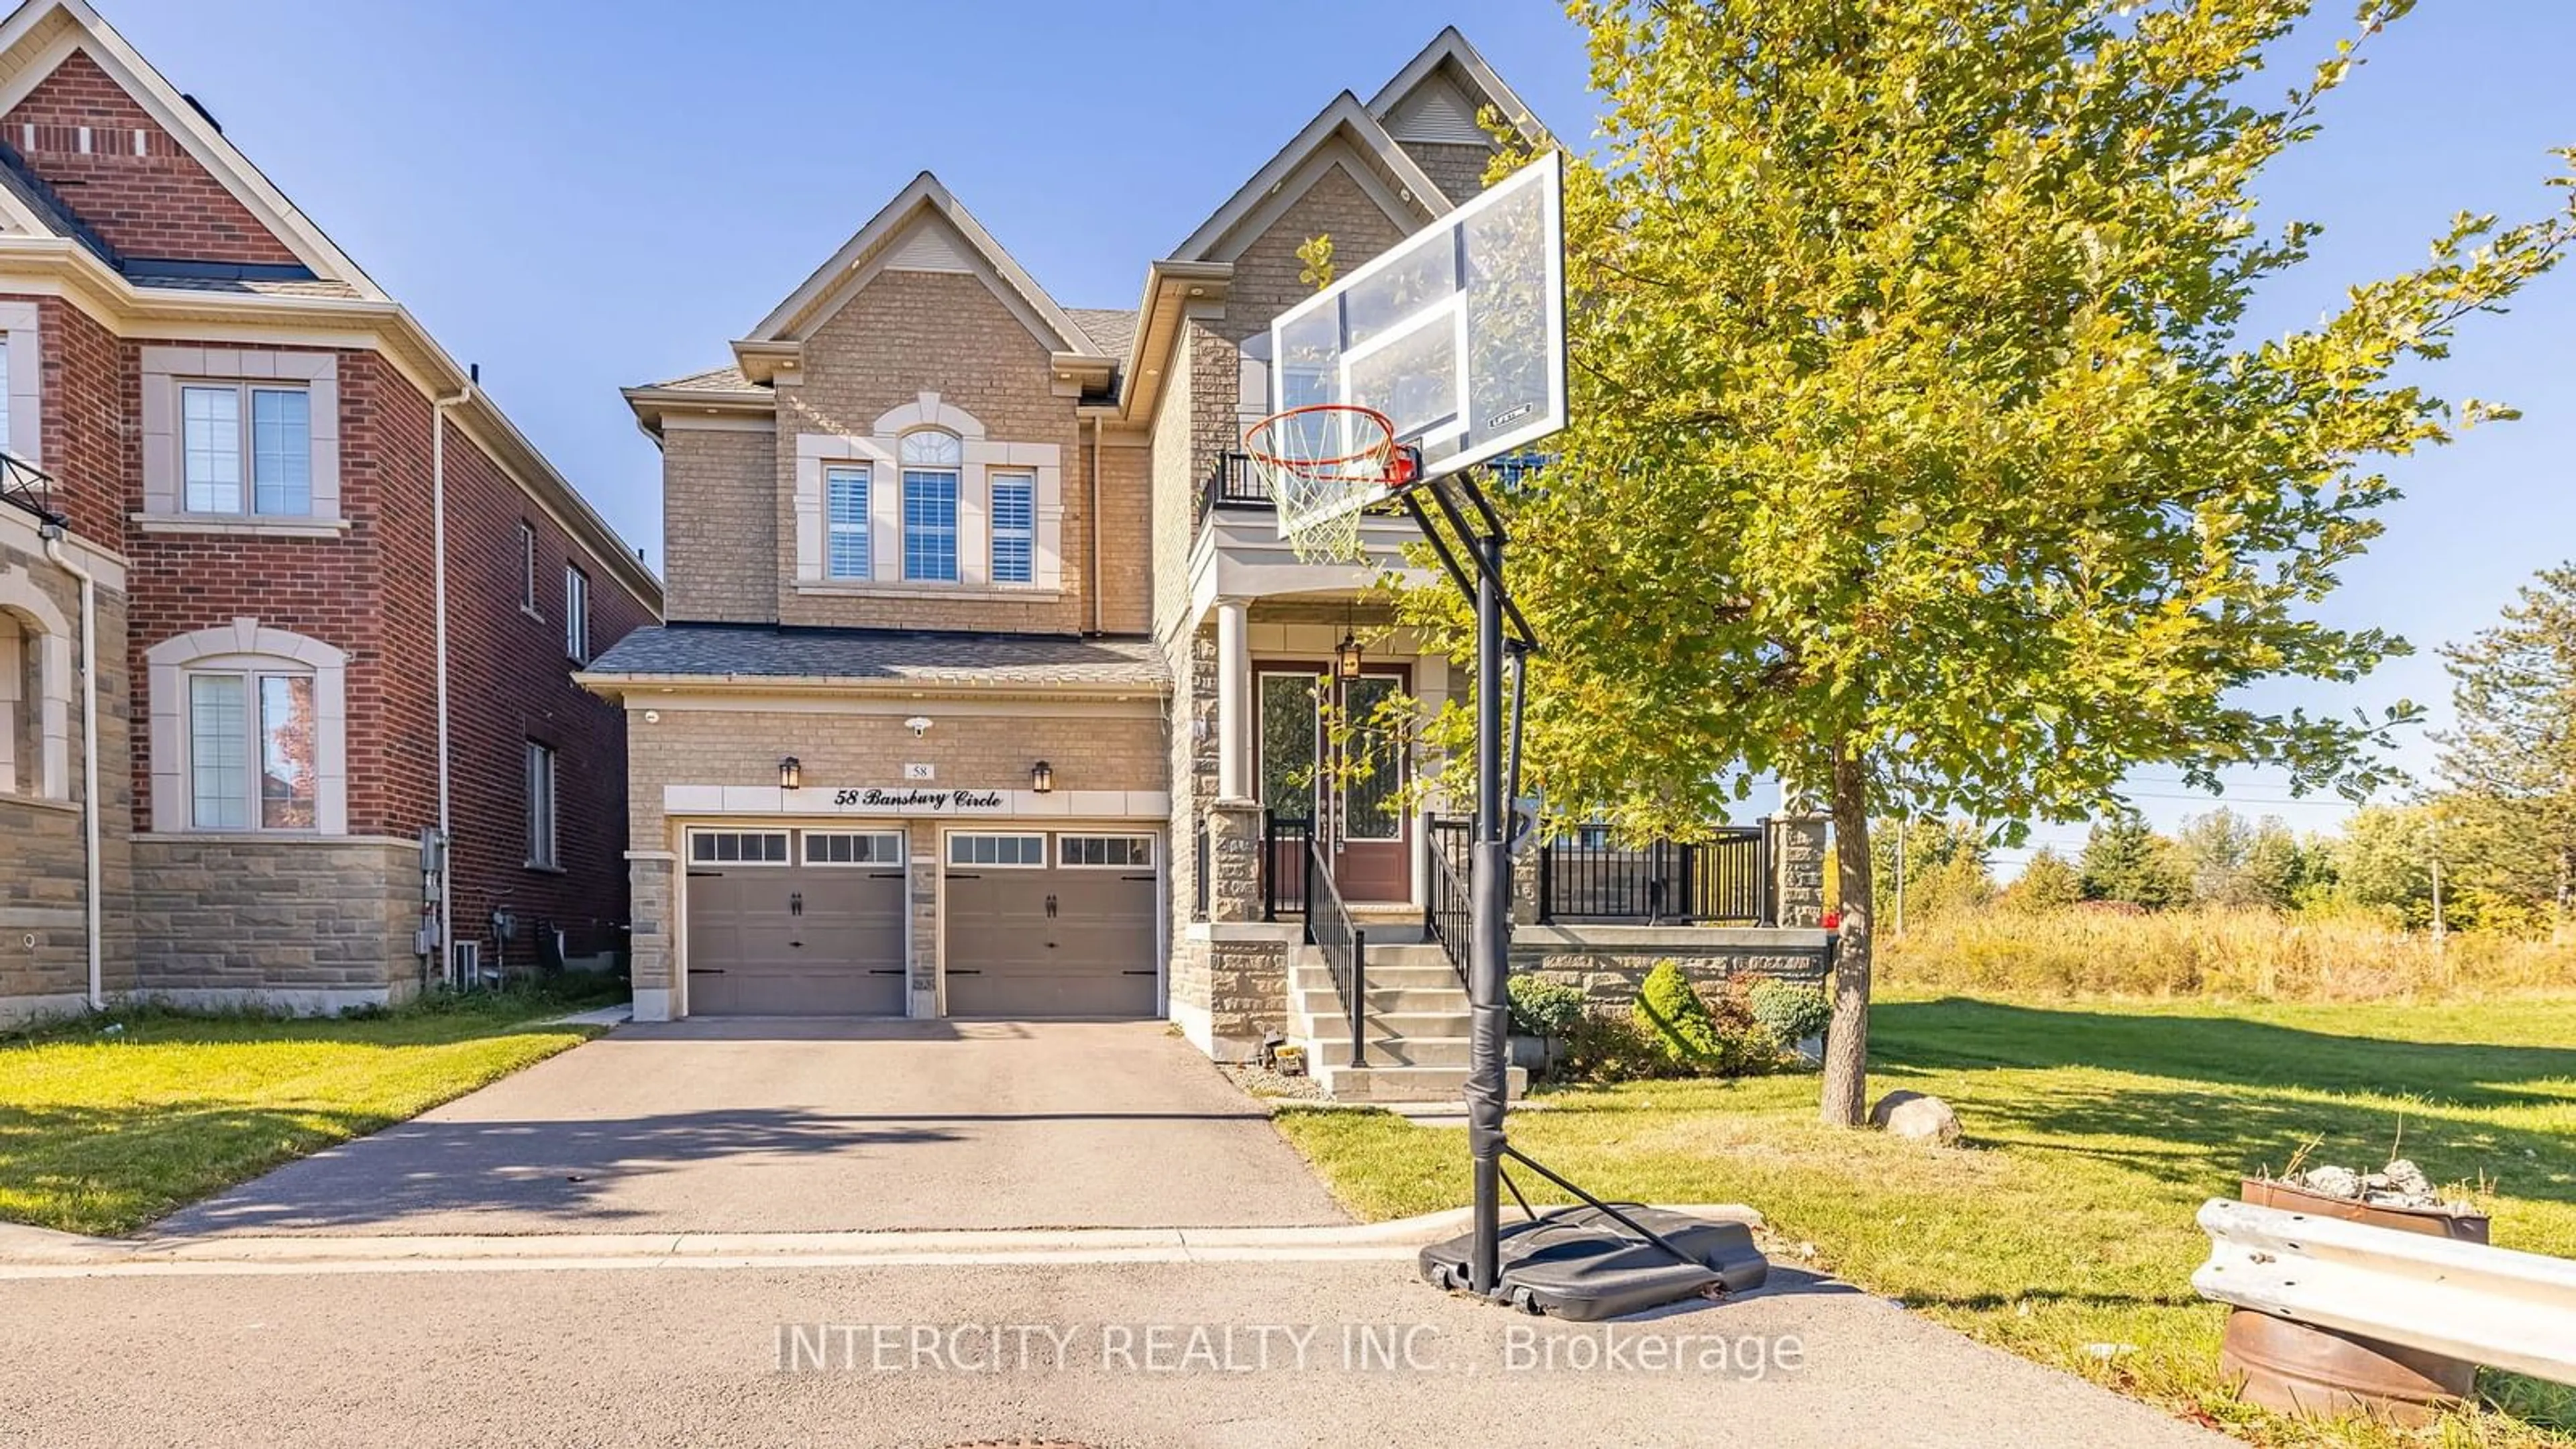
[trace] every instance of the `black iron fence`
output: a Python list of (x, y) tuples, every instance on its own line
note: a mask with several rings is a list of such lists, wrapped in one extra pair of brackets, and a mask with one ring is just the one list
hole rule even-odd
[(65, 515), (59, 511), (52, 476), (0, 449), (0, 502), (13, 505), (34, 516), (42, 523), (60, 526), (67, 522)]
[(1350, 1038), (1350, 1066), (1366, 1067), (1366, 933), (1353, 920), (1334, 883), (1320, 841), (1307, 840), (1307, 878), (1312, 884), (1305, 911), (1305, 937), (1322, 955), (1345, 1012)]
[(1425, 930), (1440, 945), (1463, 986), (1467, 983), (1472, 925), (1472, 825), (1468, 820), (1431, 818), (1425, 838)]
[(1312, 863), (1313, 823), (1311, 817), (1284, 816), (1265, 810), (1261, 869), (1264, 921), (1276, 921), (1282, 913), (1295, 914), (1307, 910)]
[(1539, 846), (1537, 911), (1540, 922), (1710, 923), (1766, 926), (1776, 924), (1768, 831), (1760, 827), (1721, 828), (1695, 841), (1655, 840), (1631, 845), (1580, 835), (1558, 839)]
[(1219, 455), (1202, 491), (1197, 512), (1197, 520), (1202, 522), (1213, 508), (1270, 509), (1275, 505), (1266, 483), (1252, 466), (1248, 455), (1240, 452), (1226, 452)]

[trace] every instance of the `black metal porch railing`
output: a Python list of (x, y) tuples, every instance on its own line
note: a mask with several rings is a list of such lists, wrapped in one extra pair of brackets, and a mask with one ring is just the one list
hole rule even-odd
[(1463, 987), (1467, 984), (1472, 924), (1472, 824), (1468, 820), (1432, 818), (1425, 836), (1425, 928), (1430, 937), (1439, 943)]
[(68, 521), (56, 506), (53, 477), (45, 472), (0, 449), (0, 503), (13, 505), (33, 515), (42, 523), (60, 527)]
[(1276, 921), (1283, 912), (1293, 914), (1307, 911), (1312, 854), (1310, 847), (1314, 835), (1311, 818), (1283, 816), (1265, 810), (1262, 855), (1260, 863), (1264, 921)]
[(1269, 510), (1275, 506), (1266, 483), (1251, 465), (1248, 455), (1240, 452), (1220, 453), (1201, 492), (1196, 521), (1203, 522), (1211, 510), (1216, 508)]
[(1307, 840), (1307, 876), (1310, 886), (1306, 902), (1305, 936), (1323, 958), (1345, 1012), (1350, 1038), (1350, 1066), (1366, 1067), (1366, 932), (1354, 922), (1336, 887), (1320, 840)]
[(1565, 837), (1539, 846), (1538, 917), (1543, 924), (1570, 921), (1776, 925), (1771, 875), (1768, 831), (1760, 827), (1722, 828), (1697, 841), (1655, 840), (1633, 845)]

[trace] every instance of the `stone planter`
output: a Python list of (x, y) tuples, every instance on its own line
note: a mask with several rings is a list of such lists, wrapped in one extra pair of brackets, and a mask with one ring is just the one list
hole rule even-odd
[[(2364, 1413), (2402, 1425), (2421, 1425), (2473, 1393), (2476, 1365), (2349, 1333), (2297, 1323), (2239, 1307), (2230, 1312), (2219, 1357), (2222, 1376), (2236, 1381), (2244, 1399), (2279, 1412), (2313, 1417)], [(2489, 1241), (2489, 1217), (2445, 1209), (2384, 1206), (2324, 1195), (2287, 1183), (2245, 1178), (2241, 1183), (2241, 1200), (2257, 1206), (2477, 1243)]]
[(1514, 1033), (1508, 1037), (1508, 1061), (1511, 1066), (1522, 1068), (1533, 1076), (1543, 1076), (1550, 1069), (1557, 1054), (1555, 1042), (1552, 1038)]

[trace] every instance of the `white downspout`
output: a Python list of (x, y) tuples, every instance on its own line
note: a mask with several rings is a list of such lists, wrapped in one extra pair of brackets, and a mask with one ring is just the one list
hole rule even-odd
[(104, 1010), (101, 931), (103, 923), (98, 747), (98, 697), (95, 641), (97, 622), (94, 576), (65, 553), (60, 528), (48, 527), (42, 544), (48, 558), (78, 582), (81, 623), (80, 676), (82, 687), (83, 751), (83, 819), (86, 861), (85, 926), (88, 1006), (91, 1011)]
[(453, 971), (453, 878), (456, 862), (452, 817), (447, 518), (444, 466), (447, 411), (473, 399), (476, 385), (471, 373), (464, 387), (452, 397), (433, 399), (434, 638), (437, 760), (437, 801), (440, 854), (437, 975), (444, 978)]

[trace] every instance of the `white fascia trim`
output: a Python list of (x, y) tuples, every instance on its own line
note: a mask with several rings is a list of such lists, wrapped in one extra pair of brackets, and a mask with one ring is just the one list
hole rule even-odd
[(1445, 63), (1455, 66), (1532, 145), (1544, 144), (1550, 135), (1527, 106), (1453, 24), (1440, 33), (1367, 102), (1368, 113), (1382, 120)]
[(58, 11), (73, 23), (0, 84), (0, 114), (12, 108), (77, 49), (84, 52), (244, 207), (273, 226), (283, 240), (316, 275), (346, 283), (378, 301), (387, 295), (205, 118), (85, 0), (40, 0), (26, 5), (0, 25), (0, 53), (7, 52)]
[(973, 217), (934, 174), (925, 170), (866, 222), (843, 246), (755, 327), (745, 340), (753, 342), (779, 341), (808, 334), (819, 319), (807, 316), (839, 291), (845, 277), (876, 251), (908, 230), (916, 212), (928, 207), (946, 220), (1054, 334), (1052, 350), (1095, 356), (1102, 355), (1081, 328)]
[(1299, 169), (1337, 134), (1347, 130), (1354, 146), (1367, 152), (1413, 195), (1417, 215), (1408, 215), (1405, 203), (1386, 196), (1382, 185), (1372, 190), (1391, 219), (1406, 222), (1408, 231), (1453, 209), (1443, 192), (1347, 89), (1324, 108), (1300, 132), (1171, 253), (1180, 261), (1224, 260), (1242, 247), (1221, 253), (1220, 245), (1280, 190)]

